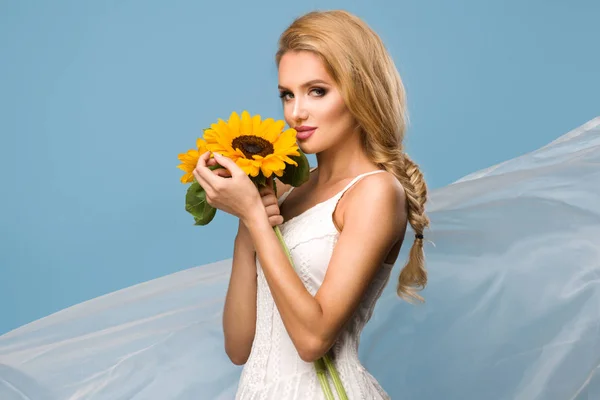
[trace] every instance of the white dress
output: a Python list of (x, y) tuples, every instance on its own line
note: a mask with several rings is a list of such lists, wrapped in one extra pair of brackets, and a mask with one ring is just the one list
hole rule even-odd
[[(314, 364), (301, 360), (285, 328), (257, 257), (257, 316), (255, 337), (249, 358), (243, 368), (236, 397), (240, 400), (260, 400), (325, 399), (316, 374)], [(316, 205), (297, 216), (285, 221), (280, 227), (284, 239), (289, 249), (298, 274), (308, 291), (314, 296), (323, 282), (333, 250), (339, 235), (331, 217), (339, 200), (348, 189), (365, 176), (385, 171), (379, 170), (362, 174), (356, 177), (343, 189), (332, 197)], [(370, 318), (376, 303), (389, 279), (393, 264), (384, 263), (369, 286), (357, 309), (343, 329), (333, 348), (332, 357), (349, 399), (389, 399), (388, 395), (375, 379), (361, 364), (358, 357), (359, 339), (364, 326)], [(294, 188), (293, 187), (279, 198), (280, 205)], [(331, 390), (337, 398), (333, 383), (329, 377)]]

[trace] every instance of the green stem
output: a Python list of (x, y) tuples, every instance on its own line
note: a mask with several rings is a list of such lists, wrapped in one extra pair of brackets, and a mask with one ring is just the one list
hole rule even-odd
[(348, 400), (348, 398), (334, 364), (330, 358), (329, 354), (326, 353), (322, 359), (326, 365), (327, 369), (331, 375), (336, 389), (339, 396), (340, 400)]
[(325, 396), (326, 400), (334, 400), (334, 397), (328, 382), (326, 374), (326, 368), (322, 358), (314, 362), (316, 372)]

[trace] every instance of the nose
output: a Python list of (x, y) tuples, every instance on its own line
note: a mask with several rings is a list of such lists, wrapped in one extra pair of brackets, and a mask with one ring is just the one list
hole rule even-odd
[(295, 98), (294, 101), (292, 109), (292, 117), (295, 121), (299, 121), (304, 120), (308, 117), (308, 113), (306, 109), (305, 104), (303, 100), (299, 98)]

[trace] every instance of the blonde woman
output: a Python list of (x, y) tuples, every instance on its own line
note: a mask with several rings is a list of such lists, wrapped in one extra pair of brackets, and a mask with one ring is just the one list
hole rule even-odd
[[(427, 190), (421, 172), (402, 149), (407, 116), (404, 87), (396, 68), (378, 35), (362, 20), (345, 11), (309, 12), (295, 20), (281, 36), (276, 56), (279, 78), (279, 91), (286, 123), (298, 131), (298, 145), (304, 153), (316, 155), (318, 166), (311, 170), (309, 181), (296, 189), (277, 182), (279, 199), (270, 188), (258, 193), (249, 179), (230, 159), (216, 154), (215, 160), (230, 172), (213, 172), (206, 166), (214, 164), (208, 152), (202, 156), (194, 173), (202, 187), (212, 187), (211, 205), (240, 217), (239, 229), (235, 242), (232, 272), (224, 309), (223, 323), (226, 352), (233, 363), (244, 366), (237, 393), (237, 399), (318, 399), (324, 396), (312, 363), (329, 352), (350, 399), (389, 399), (386, 392), (361, 364), (358, 357), (359, 338), (390, 275), (403, 243), (408, 221), (416, 234), (408, 262), (401, 271), (397, 288), (398, 295), (405, 298), (421, 299), (416, 290), (425, 286), (427, 279), (423, 255), (423, 232), (429, 222), (424, 212)], [(297, 269), (293, 270), (272, 228), (279, 225)]]

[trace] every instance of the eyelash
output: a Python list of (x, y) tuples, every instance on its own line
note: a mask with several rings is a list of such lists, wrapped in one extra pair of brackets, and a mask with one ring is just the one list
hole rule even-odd
[[(326, 95), (327, 91), (326, 89), (318, 87), (311, 89), (311, 91), (318, 90), (322, 91), (322, 94), (317, 97), (322, 97)], [(282, 100), (285, 100), (285, 96), (289, 95), (287, 94), (292, 94), (292, 93), (288, 91), (284, 91), (280, 93), (279, 96)]]

